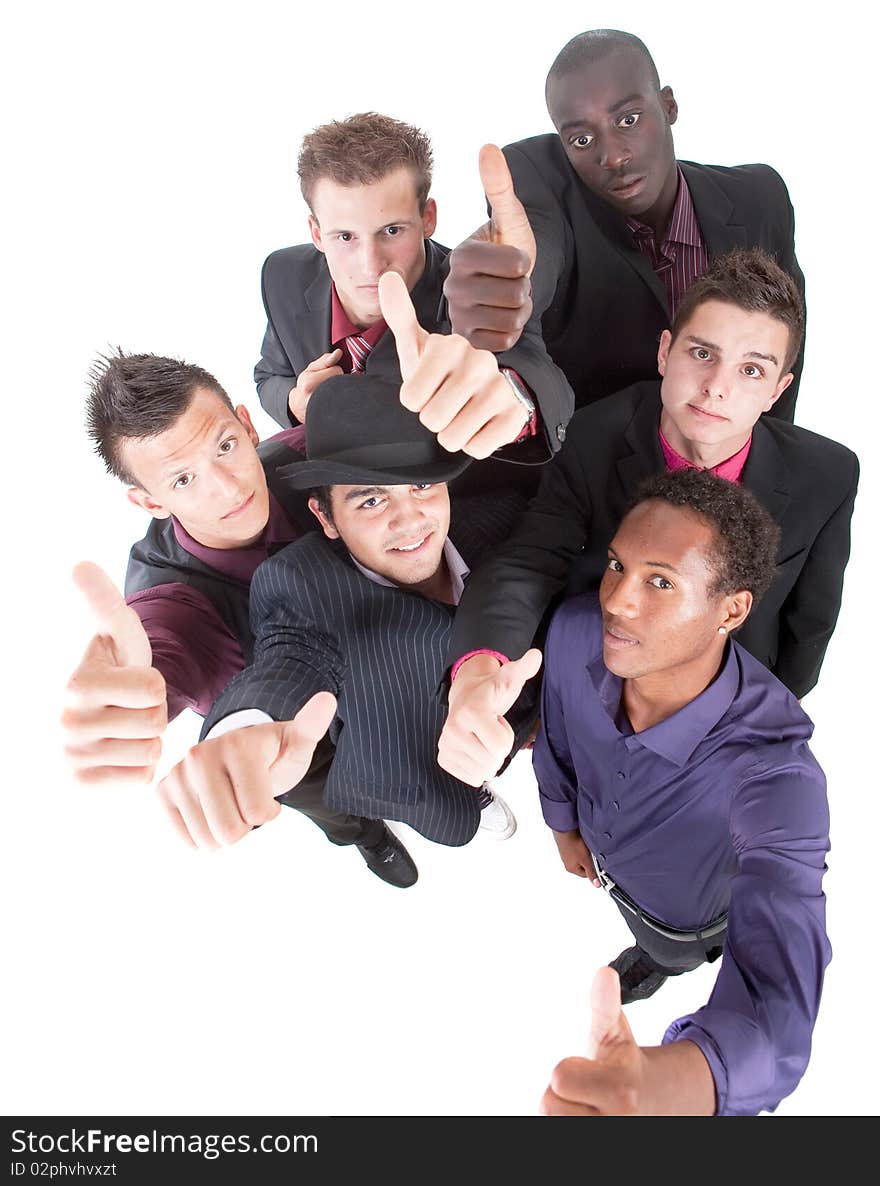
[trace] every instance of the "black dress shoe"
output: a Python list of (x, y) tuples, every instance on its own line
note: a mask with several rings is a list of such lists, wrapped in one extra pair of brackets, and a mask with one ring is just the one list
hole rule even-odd
[(657, 969), (653, 963), (638, 946), (633, 946), (622, 952), (609, 966), (615, 969), (619, 974), (621, 990), (621, 1001), (624, 1005), (649, 998), (661, 988), (668, 977)]
[(378, 844), (368, 847), (361, 845), (357, 846), (369, 869), (378, 877), (387, 883), (399, 888), (406, 888), (414, 884), (418, 877), (417, 867), (401, 842), (386, 826), (383, 835)]

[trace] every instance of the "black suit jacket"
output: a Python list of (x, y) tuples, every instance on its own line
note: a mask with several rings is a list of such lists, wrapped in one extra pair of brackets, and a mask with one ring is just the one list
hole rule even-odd
[[(473, 650), (490, 647), (515, 659), (528, 648), (552, 599), (564, 591), (571, 594), (597, 588), (607, 564), (607, 548), (642, 479), (666, 469), (658, 435), (661, 407), (658, 382), (642, 382), (574, 414), (562, 453), (544, 471), (540, 490), (514, 532), (470, 581), (455, 621), (449, 663)], [(782, 534), (774, 582), (737, 634), (737, 640), (767, 667), (800, 699), (814, 686), (839, 612), (844, 571), (849, 556), (850, 523), (858, 481), (858, 460), (849, 448), (784, 421), (763, 417), (756, 423), (742, 481), (780, 525)]]
[[(262, 291), (268, 322), (260, 359), (254, 373), (260, 400), (265, 409), (283, 428), (291, 425), (287, 398), (299, 372), (330, 348), (331, 318), (331, 281), (324, 256), (312, 244), (305, 244), (276, 251), (263, 263)], [(560, 446), (574, 406), (573, 392), (564, 376), (547, 355), (535, 319), (514, 348), (497, 356), (500, 365), (515, 369), (533, 393), (541, 418), (542, 431), (534, 438), (502, 449), (494, 456), (505, 461), (533, 464), (546, 461)], [(448, 249), (429, 239), (426, 243), (426, 269), (411, 294), (419, 322), (428, 332), (449, 333), (442, 291), (447, 268)], [(366, 361), (366, 372), (383, 373), (400, 382), (399, 367), (392, 333), (384, 333)], [(489, 462), (477, 463), (482, 472)]]
[[(251, 621), (256, 641), (253, 664), (238, 675), (216, 701), (205, 724), (203, 736), (223, 717), (240, 709), (257, 708), (279, 721), (290, 719), (315, 692), (326, 690), (338, 696), (338, 712), (328, 732), (336, 750), (325, 788), (325, 802), (331, 808), (361, 816), (404, 821), (431, 840), (450, 845), (467, 844), (479, 826), (478, 792), (443, 771), (437, 764), (437, 743), (446, 716), (443, 674), (454, 608), (397, 587), (380, 586), (361, 574), (341, 545), (316, 532), (288, 546), (258, 568), (251, 583)], [(456, 545), (468, 564), (508, 531), (511, 523), (493, 504), (467, 502), (454, 508), (463, 525), (455, 533)], [(525, 739), (536, 708), (536, 689), (531, 687), (509, 716), (519, 746)]]
[[(525, 206), (536, 237), (538, 253), (532, 280), (535, 315), (541, 315), (546, 348), (574, 387), (577, 407), (598, 400), (638, 381), (657, 378), (656, 355), (661, 332), (670, 326), (666, 290), (645, 256), (635, 246), (623, 216), (590, 192), (572, 169), (557, 134), (529, 138), (504, 148), (517, 194)], [(729, 167), (681, 162), (710, 259), (737, 246), (762, 246), (794, 278), (803, 296), (804, 282), (794, 252), (794, 216), (784, 182), (770, 166), (759, 164)], [(803, 356), (802, 350), (793, 368), (796, 378), (772, 409), (775, 416), (792, 421)]]

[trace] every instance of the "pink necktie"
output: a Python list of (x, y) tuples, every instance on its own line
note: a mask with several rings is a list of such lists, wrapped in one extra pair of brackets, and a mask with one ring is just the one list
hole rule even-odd
[(367, 359), (371, 351), (372, 347), (362, 335), (352, 335), (346, 338), (346, 345), (350, 355), (352, 363), (352, 373), (359, 373), (364, 371)]

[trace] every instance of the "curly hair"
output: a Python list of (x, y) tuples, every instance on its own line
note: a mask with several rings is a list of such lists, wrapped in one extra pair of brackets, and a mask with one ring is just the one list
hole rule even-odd
[(311, 210), (314, 189), (318, 181), (326, 178), (345, 186), (375, 184), (396, 169), (404, 166), (411, 169), (416, 186), (420, 210), (424, 209), (432, 179), (433, 157), (430, 141), (425, 133), (416, 127), (375, 112), (354, 114), (342, 121), (333, 121), (315, 129), (304, 137), (298, 160), (298, 170), (303, 198)]
[(750, 591), (756, 604), (766, 591), (774, 576), (781, 531), (769, 514), (750, 492), (738, 484), (716, 476), (709, 471), (689, 467), (650, 478), (641, 484), (629, 510), (647, 501), (661, 501), (689, 510), (701, 518), (714, 530), (714, 542), (709, 560), (716, 577), (709, 591), (710, 596), (725, 595), (742, 590)]
[(711, 300), (719, 301), (749, 312), (764, 312), (787, 326), (789, 333), (788, 349), (780, 374), (786, 373), (798, 355), (804, 334), (805, 320), (804, 304), (794, 280), (762, 248), (735, 248), (716, 258), (702, 275), (696, 278), (688, 287), (682, 298), (671, 327), (672, 339), (676, 338), (699, 306)]

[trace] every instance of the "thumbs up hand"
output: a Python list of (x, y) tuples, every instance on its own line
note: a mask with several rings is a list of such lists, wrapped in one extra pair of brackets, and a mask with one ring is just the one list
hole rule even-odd
[(506, 159), (498, 146), (489, 144), (481, 148), (479, 162), (481, 181), (491, 208), (491, 219), (451, 253), (449, 274), (444, 286), (453, 331), (463, 336), (475, 347), (499, 353), (515, 345), (532, 313), (530, 276), (537, 258), (535, 238), (524, 207), (516, 196)]
[(538, 649), (530, 649), (518, 660), (502, 665), (492, 656), (477, 655), (462, 664), (450, 689), (448, 715), (438, 743), (438, 764), (462, 782), (478, 787), (495, 775), (514, 745), (514, 733), (503, 715), (516, 701), (528, 679), (536, 675), (540, 668), (542, 656)]
[(516, 195), (506, 158), (500, 148), (492, 143), (481, 147), (479, 158), (479, 168), (482, 185), (491, 209), (489, 224), (491, 243), (510, 247), (521, 252), (527, 262), (526, 276), (531, 275), (536, 259), (536, 241), (524, 207)]
[(385, 272), (379, 280), (379, 298), (383, 317), (394, 335), (403, 382), (400, 393), (401, 404), (418, 415), (424, 426), (436, 434), (438, 442), (450, 452), (463, 451), (478, 460), (487, 457), (497, 449), (516, 440), (529, 420), (529, 414), (499, 370), (496, 358), (487, 351), (476, 349), (458, 335), (429, 334), (420, 326), (403, 278), (397, 272)]
[(587, 1046), (588, 1058), (568, 1057), (556, 1066), (541, 1102), (541, 1112), (546, 1115), (632, 1115), (641, 1112), (645, 1074), (645, 1055), (636, 1043), (622, 1010), (618, 975), (612, 968), (599, 969), (594, 979), (591, 994), (591, 1028)]
[(104, 571), (92, 563), (83, 563), (74, 568), (74, 580), (94, 614), (99, 628), (67, 685), (67, 704), (61, 719), (66, 753), (77, 779), (85, 784), (111, 780), (144, 783), (152, 780), (161, 751), (161, 736), (168, 722), (164, 677), (153, 666), (149, 641), (140, 620)]
[(192, 747), (183, 760), (158, 784), (159, 797), (181, 837), (196, 848), (213, 849), (238, 841), (254, 827), (274, 819), (282, 810), (275, 798), (297, 785), (309, 768), (317, 744), (325, 734), (336, 711), (336, 698), (326, 691), (315, 694), (290, 721), (246, 726), (208, 739)]

